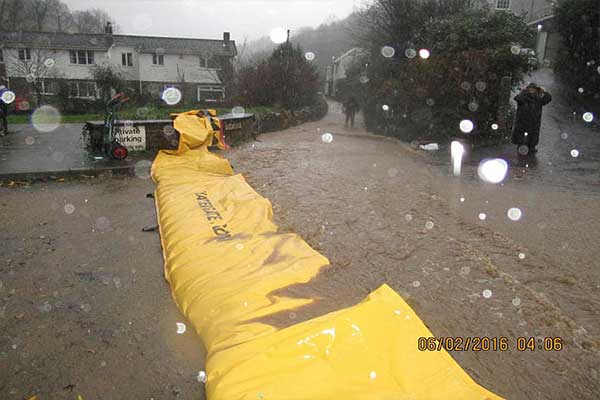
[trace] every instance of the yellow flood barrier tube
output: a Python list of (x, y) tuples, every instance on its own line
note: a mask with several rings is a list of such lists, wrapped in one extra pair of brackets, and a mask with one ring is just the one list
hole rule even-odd
[(474, 382), (445, 351), (422, 352), (418, 348), (418, 338), (433, 335), (406, 302), (386, 284), (373, 292), (360, 304), (282, 329), (258, 322), (263, 317), (309, 304), (312, 300), (276, 296), (271, 293), (290, 285), (310, 281), (329, 261), (309, 246), (298, 235), (278, 232), (272, 220), (272, 204), (251, 188), (241, 175), (235, 175), (228, 161), (208, 150), (214, 139), (223, 147), (221, 123), (213, 116), (195, 111), (178, 115), (173, 125), (180, 134), (178, 150), (160, 152), (152, 165), (152, 176), (156, 184), (155, 198), (165, 265), (165, 274), (177, 304), (201, 337), (207, 350), (207, 396), (209, 400), (288, 400), (428, 399), (489, 400), (500, 398)]

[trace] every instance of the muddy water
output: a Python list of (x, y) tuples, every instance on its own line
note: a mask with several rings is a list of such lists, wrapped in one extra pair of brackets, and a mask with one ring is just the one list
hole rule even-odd
[[(600, 229), (591, 221), (600, 214), (600, 204), (596, 195), (575, 193), (544, 187), (525, 191), (517, 180), (508, 180), (503, 187), (484, 185), (475, 180), (450, 179), (445, 166), (428, 166), (421, 154), (391, 139), (369, 136), (360, 128), (344, 128), (338, 105), (332, 104), (331, 112), (324, 120), (259, 137), (261, 141), (247, 144), (227, 155), (236, 170), (243, 173), (256, 190), (272, 201), (280, 229), (298, 232), (310, 244), (329, 258), (332, 265), (311, 282), (282, 290), (285, 295), (320, 299), (314, 305), (270, 318), (268, 322), (281, 326), (293, 324), (358, 302), (383, 283), (388, 283), (409, 302), (436, 336), (508, 337), (512, 350), (505, 352), (455, 352), (451, 354), (471, 376), (486, 387), (509, 399), (594, 399), (600, 397), (599, 335), (600, 283), (597, 245), (600, 241)], [(562, 337), (565, 345), (561, 352), (528, 351), (520, 352), (515, 349), (518, 336), (529, 337)], [(521, 207), (524, 216), (519, 222), (510, 221), (505, 214), (510, 207)], [(320, 136), (328, 131), (334, 135), (333, 143), (324, 143)], [(486, 214), (486, 220), (478, 219), (481, 212)]]

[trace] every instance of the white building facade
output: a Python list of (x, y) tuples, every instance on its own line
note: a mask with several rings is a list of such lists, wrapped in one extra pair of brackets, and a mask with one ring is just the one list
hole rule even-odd
[(5, 64), (9, 87), (21, 98), (30, 98), (40, 95), (50, 98), (64, 93), (65, 84), (71, 97), (80, 99), (93, 100), (99, 97), (98, 88), (93, 76), (94, 69), (99, 66), (108, 66), (120, 75), (130, 91), (140, 95), (148, 94), (154, 96), (167, 87), (179, 87), (184, 95), (184, 99), (190, 102), (217, 102), (225, 99), (227, 82), (232, 76), (232, 60), (237, 54), (235, 42), (231, 40), (229, 33), (225, 32), (222, 40), (137, 36), (112, 34), (110, 25), (104, 34), (80, 34), (25, 32), (0, 32), (0, 61)]

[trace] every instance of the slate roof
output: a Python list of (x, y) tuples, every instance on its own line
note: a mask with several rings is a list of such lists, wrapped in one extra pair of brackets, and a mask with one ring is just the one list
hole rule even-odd
[(25, 31), (13, 32), (6, 32), (0, 31), (0, 47), (11, 48), (19, 47), (38, 48), (45, 49), (88, 50), (107, 51), (111, 45), (133, 47), (145, 53), (163, 52), (167, 54), (210, 54), (233, 57), (237, 55), (235, 41), (230, 41), (228, 46), (221, 40), (167, 37), (124, 35), (115, 34), (111, 35), (103, 34), (78, 34), (51, 32), (29, 32)]

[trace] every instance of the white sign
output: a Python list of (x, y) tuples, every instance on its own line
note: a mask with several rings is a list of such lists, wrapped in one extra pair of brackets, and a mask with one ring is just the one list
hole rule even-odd
[(141, 151), (146, 150), (146, 135), (145, 126), (115, 126), (115, 137), (116, 141), (125, 147), (130, 151)]

